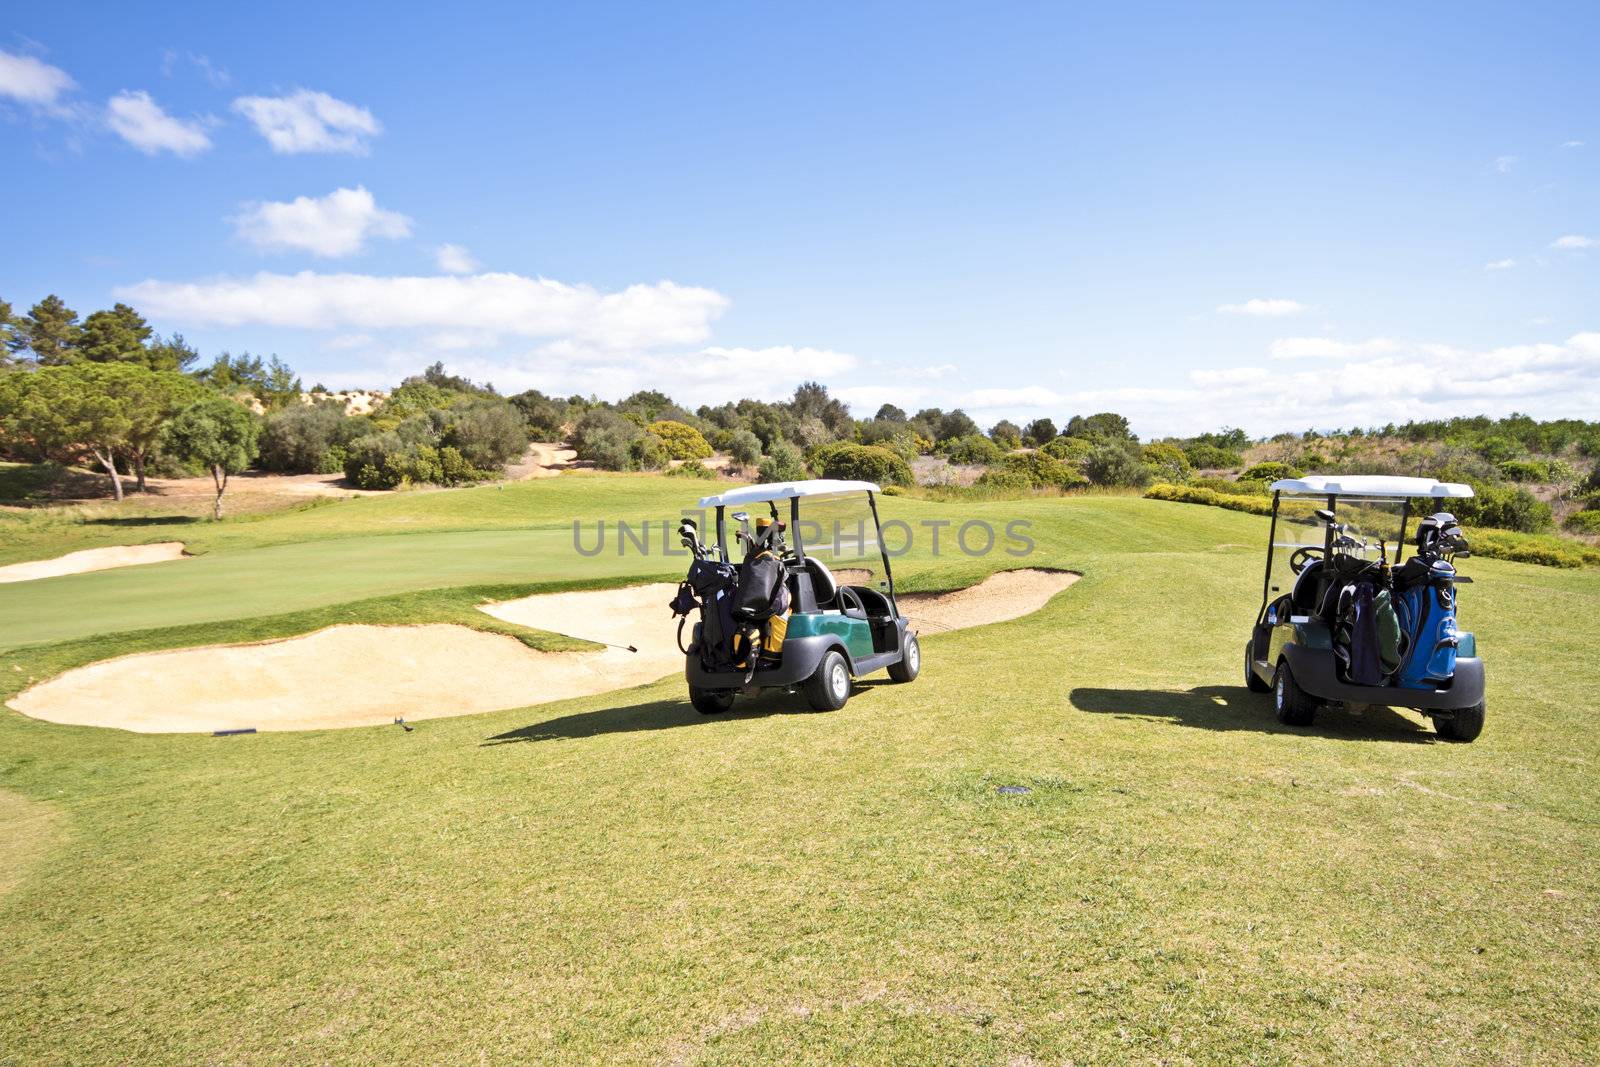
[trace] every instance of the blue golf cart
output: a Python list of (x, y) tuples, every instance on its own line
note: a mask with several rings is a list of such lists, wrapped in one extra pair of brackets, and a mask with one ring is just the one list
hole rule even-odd
[[(1287, 725), (1308, 726), (1324, 704), (1390, 706), (1417, 710), (1430, 718), (1441, 738), (1469, 743), (1481, 733), (1485, 717), (1485, 677), (1474, 634), (1456, 628), (1456, 587), (1472, 580), (1455, 573), (1454, 560), (1471, 554), (1455, 516), (1444, 510), (1449, 501), (1473, 496), (1470, 486), (1413, 477), (1371, 476), (1309, 476), (1272, 483), (1273, 503), (1261, 607), (1244, 651), (1244, 679), (1249, 690), (1272, 694), (1277, 719)], [(1414, 554), (1403, 560), (1412, 519), (1416, 519)], [(1293, 579), (1287, 590), (1276, 582)]]

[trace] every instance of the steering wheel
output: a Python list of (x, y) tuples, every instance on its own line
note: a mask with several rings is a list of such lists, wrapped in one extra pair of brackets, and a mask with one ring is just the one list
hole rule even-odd
[(1294, 551), (1289, 558), (1289, 566), (1293, 574), (1298, 575), (1307, 567), (1312, 560), (1321, 560), (1324, 555), (1324, 549), (1320, 546), (1302, 546)]
[(846, 586), (840, 586), (837, 595), (842, 610), (847, 612), (853, 608), (858, 611), (864, 616), (867, 614), (864, 603), (859, 595), (853, 588)]

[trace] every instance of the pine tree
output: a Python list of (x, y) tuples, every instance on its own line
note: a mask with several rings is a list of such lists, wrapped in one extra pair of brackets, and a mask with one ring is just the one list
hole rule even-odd
[(21, 361), (16, 354), (15, 333), (12, 304), (0, 298), (0, 371), (5, 371)]
[(145, 342), (151, 337), (153, 331), (143, 318), (132, 307), (118, 302), (111, 310), (97, 311), (88, 316), (83, 325), (78, 347), (81, 358), (100, 363), (125, 362), (148, 364)]
[(16, 337), (12, 342), (14, 349), (21, 340), (20, 348), (30, 350), (41, 365), (61, 365), (75, 362), (81, 330), (76, 312), (71, 309), (56, 295), (50, 294), (33, 306), (28, 315), (16, 320)]

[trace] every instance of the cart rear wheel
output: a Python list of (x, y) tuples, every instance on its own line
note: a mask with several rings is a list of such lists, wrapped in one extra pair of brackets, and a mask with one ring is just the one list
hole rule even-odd
[(1451, 717), (1438, 717), (1434, 719), (1435, 730), (1441, 738), (1451, 741), (1463, 743), (1474, 741), (1481, 733), (1485, 721), (1486, 705), (1483, 700), (1471, 707), (1456, 710)]
[(696, 687), (691, 685), (689, 689), (690, 701), (695, 710), (705, 715), (718, 714), (728, 711), (733, 705), (737, 691), (729, 689), (712, 689)]
[(1313, 723), (1317, 703), (1301, 689), (1294, 679), (1287, 660), (1281, 660), (1276, 671), (1273, 687), (1275, 713), (1279, 722), (1292, 726), (1308, 726)]
[(908, 631), (904, 636), (903, 658), (888, 668), (888, 673), (893, 682), (906, 683), (913, 681), (920, 672), (920, 647), (916, 634)]
[(816, 671), (805, 683), (803, 688), (806, 698), (813, 709), (820, 711), (836, 710), (844, 706), (850, 694), (851, 681), (848, 664), (843, 655), (835, 649), (826, 652)]
[(1261, 681), (1253, 669), (1252, 652), (1254, 641), (1250, 640), (1246, 643), (1244, 651), (1244, 673), (1245, 685), (1250, 692), (1265, 693), (1270, 691), (1272, 687)]

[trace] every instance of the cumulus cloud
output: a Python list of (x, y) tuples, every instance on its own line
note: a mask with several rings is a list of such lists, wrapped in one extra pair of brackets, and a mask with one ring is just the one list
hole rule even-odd
[(294, 274), (263, 272), (250, 277), (197, 282), (146, 281), (117, 289), (117, 295), (151, 316), (193, 325), (256, 325), (317, 330), (364, 332), (377, 330), (478, 331), (498, 335), (559, 339), (604, 350), (619, 351), (699, 343), (708, 337), (711, 323), (727, 308), (728, 298), (710, 289), (676, 285), (670, 281), (635, 285), (617, 292), (508, 273), (487, 273), (463, 277), (427, 276), (388, 276), (304, 271)]
[(1049, 388), (1037, 385), (1012, 388), (988, 388), (973, 390), (960, 397), (961, 406), (984, 410), (993, 409), (1037, 409), (1055, 407), (1064, 401), (1063, 395)]
[(1518, 161), (1519, 157), (1512, 155), (1503, 155), (1496, 158), (1493, 165), (1495, 170), (1500, 173), (1509, 173)]
[(56, 106), (63, 95), (75, 87), (75, 82), (66, 72), (31, 56), (0, 51), (0, 95), (25, 104), (47, 109)]
[(288, 202), (263, 202), (243, 205), (241, 213), (233, 218), (238, 235), (262, 251), (305, 251), (322, 258), (349, 256), (361, 252), (369, 238), (398, 238), (410, 235), (411, 220), (405, 215), (379, 208), (372, 194), (361, 185), (353, 189), (341, 188), (321, 198), (300, 197)]
[(109, 99), (107, 106), (107, 120), (112, 130), (130, 144), (145, 154), (154, 155), (165, 150), (182, 157), (189, 158), (208, 150), (211, 146), (205, 123), (198, 120), (183, 120), (170, 115), (144, 91), (124, 91)]
[(382, 132), (382, 126), (368, 109), (340, 100), (326, 93), (301, 89), (282, 97), (246, 96), (234, 100), (233, 108), (249, 119), (275, 152), (289, 154), (320, 152), (325, 153), (367, 154), (370, 139)]
[(1264, 317), (1282, 317), (1300, 314), (1308, 310), (1307, 306), (1297, 301), (1288, 299), (1271, 299), (1255, 298), (1236, 304), (1226, 304), (1218, 306), (1216, 310), (1220, 313)]
[(1559, 237), (1552, 244), (1553, 248), (1565, 250), (1585, 250), (1595, 247), (1600, 241), (1587, 236), (1571, 234)]
[(1511, 269), (1516, 266), (1516, 260), (1509, 258), (1504, 258), (1486, 263), (1483, 269), (1486, 271), (1497, 271)]
[(479, 269), (481, 264), (464, 246), (447, 243), (439, 246), (435, 251), (435, 259), (440, 270), (450, 274), (469, 274)]

